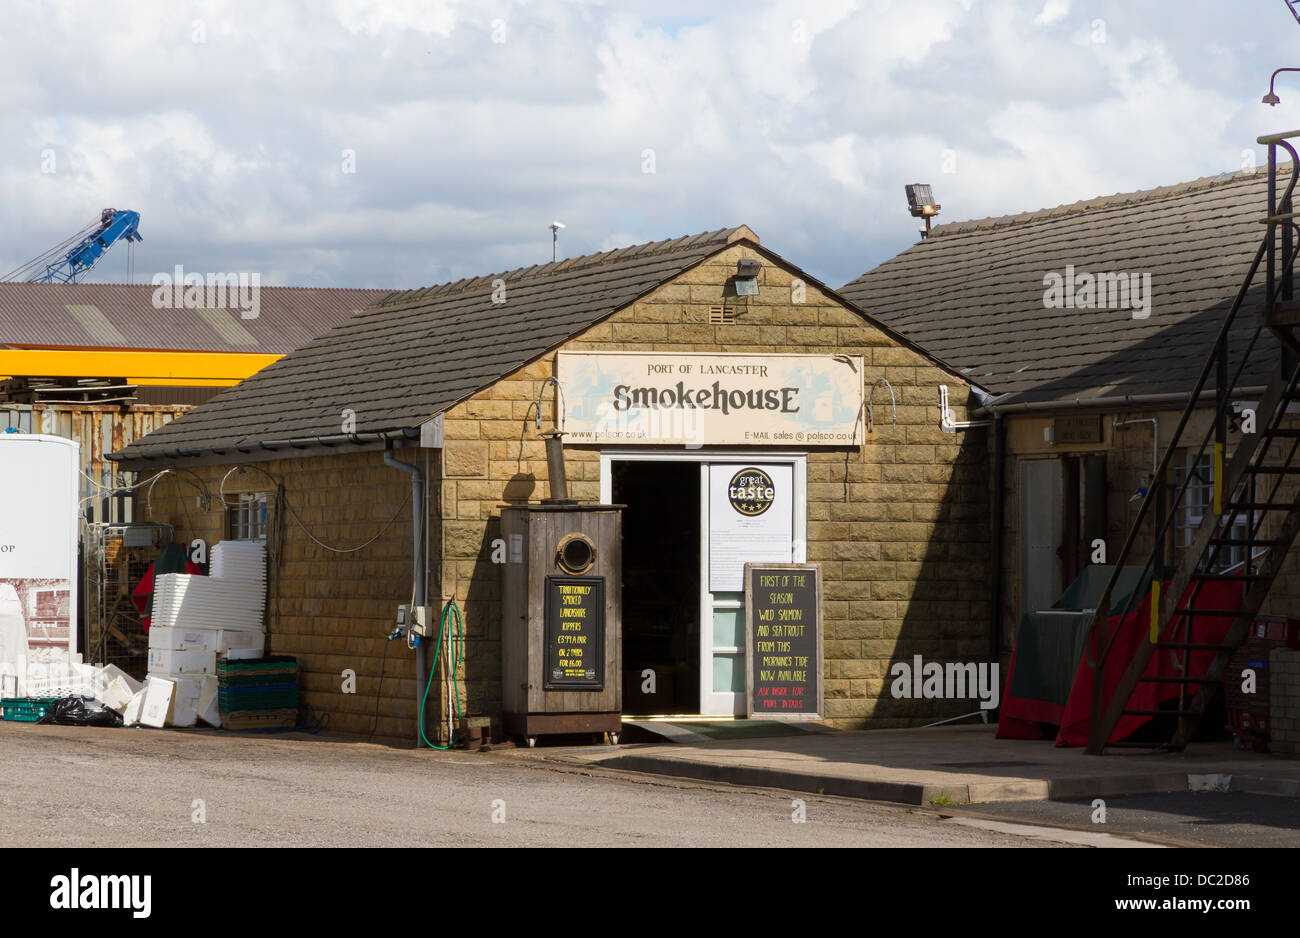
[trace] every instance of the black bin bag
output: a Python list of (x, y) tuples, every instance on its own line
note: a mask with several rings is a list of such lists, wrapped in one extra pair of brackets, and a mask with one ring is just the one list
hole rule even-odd
[(121, 727), (124, 721), (120, 714), (104, 706), (96, 700), (79, 696), (68, 696), (59, 699), (49, 706), (45, 714), (37, 722), (41, 724), (80, 726)]

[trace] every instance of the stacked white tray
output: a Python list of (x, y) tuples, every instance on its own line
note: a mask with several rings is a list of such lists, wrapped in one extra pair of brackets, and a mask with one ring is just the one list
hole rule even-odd
[[(164, 721), (172, 726), (192, 726), (200, 716), (208, 722), (216, 721), (216, 663), (221, 656), (260, 656), (264, 645), (263, 622), (266, 598), (266, 550), (255, 542), (227, 541), (213, 546), (211, 576), (168, 574), (156, 577), (150, 634), (149, 673), (171, 692)], [(201, 698), (204, 687), (211, 690), (206, 711)]]
[(234, 579), (258, 581), (265, 589), (266, 573), (266, 562), (265, 549), (260, 543), (249, 541), (224, 541), (215, 545), (212, 550), (211, 576), (220, 579)]
[(179, 574), (166, 574), (156, 578), (152, 612), (152, 624), (167, 627), (222, 629), (262, 630), (265, 595), (264, 584), (254, 580), (224, 579), (210, 576)]

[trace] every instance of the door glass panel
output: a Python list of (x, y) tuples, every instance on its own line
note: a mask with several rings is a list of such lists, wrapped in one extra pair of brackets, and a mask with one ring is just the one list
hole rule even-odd
[(714, 593), (714, 608), (713, 612), (714, 626), (713, 646), (723, 648), (744, 648), (744, 620), (743, 593)]
[(745, 693), (745, 656), (741, 654), (713, 654), (713, 693)]

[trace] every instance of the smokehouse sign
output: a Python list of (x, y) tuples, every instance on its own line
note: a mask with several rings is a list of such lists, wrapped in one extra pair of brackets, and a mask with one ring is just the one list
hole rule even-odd
[(702, 445), (858, 446), (863, 440), (863, 358), (851, 355), (618, 352), (558, 352), (556, 371), (563, 388), (565, 437), (567, 443), (608, 443)]
[(806, 720), (822, 718), (823, 672), (822, 584), (820, 564), (747, 563), (744, 569), (746, 614), (747, 713), (750, 717), (778, 720)]

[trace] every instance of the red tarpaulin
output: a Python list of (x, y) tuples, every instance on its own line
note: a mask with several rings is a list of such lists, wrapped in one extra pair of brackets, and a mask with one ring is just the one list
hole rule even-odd
[[(1104, 680), (1104, 700), (1109, 700), (1140, 642), (1148, 641), (1150, 622), (1150, 595), (1149, 591), (1139, 607), (1120, 622), (1118, 617), (1111, 617), (1107, 624), (1107, 635), (1118, 629), (1107, 662)], [(1090, 638), (1080, 662), (1064, 711), (1056, 741), (1057, 746), (1081, 746), (1087, 744), (1094, 684), (1094, 669), (1088, 661), (1095, 653), (1094, 641)], [(1233, 621), (1233, 616), (1198, 616), (1191, 617), (1190, 635), (1184, 638), (1182, 617), (1178, 617), (1162, 634), (1162, 640), (1190, 641), (1196, 643), (1222, 643)], [(1238, 609), (1242, 601), (1243, 587), (1239, 582), (1207, 581), (1202, 584), (1195, 602), (1189, 605), (1194, 583), (1184, 594), (1176, 608), (1217, 609)], [(1181, 684), (1139, 682), (1127, 706), (1131, 709), (1154, 710), (1162, 703), (1179, 697)], [(1143, 672), (1143, 676), (1181, 676), (1182, 656), (1189, 652), (1173, 649), (1157, 649)], [(1109, 738), (1111, 742), (1125, 739), (1153, 718), (1148, 716), (1123, 716)], [(1215, 651), (1192, 651), (1188, 671), (1191, 677), (1204, 677), (1215, 656)], [(1189, 685), (1189, 691), (1194, 694), (1198, 686)]]
[(1017, 645), (1008, 664), (1007, 673), (998, 720), (996, 739), (1042, 739), (1046, 734), (1043, 724), (1059, 725), (1064, 708), (1051, 702), (1017, 697), (1013, 695), (1012, 688), (1016, 665)]
[(157, 560), (150, 565), (132, 593), (132, 601), (141, 615), (143, 631), (148, 634), (151, 624), (152, 602), (155, 574), (178, 573), (201, 575), (203, 571), (201, 567), (188, 559), (185, 549), (179, 545), (174, 544), (167, 547)]

